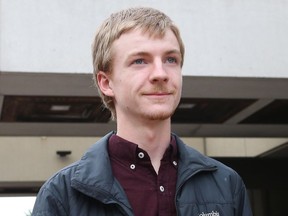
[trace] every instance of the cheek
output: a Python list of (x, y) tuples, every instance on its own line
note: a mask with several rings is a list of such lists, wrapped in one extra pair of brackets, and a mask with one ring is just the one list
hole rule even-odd
[(175, 86), (176, 87), (180, 89), (182, 89), (182, 75), (176, 74), (175, 75), (173, 78), (173, 82)]
[(182, 91), (182, 78), (181, 76), (179, 83), (180, 94)]
[(115, 95), (117, 95), (122, 98), (127, 98), (129, 99), (135, 90), (134, 91), (135, 87), (133, 85), (133, 81), (131, 84), (131, 79), (130, 81), (128, 77), (127, 80), (122, 79), (118, 81), (117, 86), (114, 90)]

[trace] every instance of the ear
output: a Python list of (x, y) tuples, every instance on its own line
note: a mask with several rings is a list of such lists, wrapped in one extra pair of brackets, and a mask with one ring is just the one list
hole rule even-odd
[(99, 71), (97, 74), (97, 82), (100, 89), (103, 94), (107, 96), (112, 97), (114, 96), (114, 94), (113, 90), (110, 85), (111, 80), (109, 75), (106, 73), (102, 71)]

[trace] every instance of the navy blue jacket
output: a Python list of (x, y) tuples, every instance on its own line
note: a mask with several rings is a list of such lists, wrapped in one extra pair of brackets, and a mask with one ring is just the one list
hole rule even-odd
[[(81, 160), (61, 170), (51, 178), (41, 187), (36, 200), (32, 215), (35, 216), (82, 216), (123, 215), (132, 216), (133, 212), (125, 194), (120, 184), (114, 177), (111, 168), (109, 157), (107, 150), (107, 142), (112, 133), (104, 137), (91, 147)], [(176, 140), (179, 154), (177, 186), (176, 190), (175, 203), (178, 216), (250, 216), (252, 215), (244, 183), (236, 172), (230, 168), (215, 160), (201, 154), (192, 148), (186, 145), (176, 136)]]

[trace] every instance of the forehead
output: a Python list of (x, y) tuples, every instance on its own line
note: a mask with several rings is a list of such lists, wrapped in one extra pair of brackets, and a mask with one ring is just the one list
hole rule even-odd
[(117, 39), (113, 42), (112, 47), (112, 51), (113, 55), (118, 54), (122, 55), (124, 51), (129, 52), (135, 52), (141, 50), (149, 50), (153, 51), (153, 47), (157, 48), (165, 50), (165, 49), (170, 50), (168, 49), (179, 50), (180, 53), (180, 47), (177, 39), (172, 30), (168, 29), (160, 35), (151, 34), (140, 29), (135, 29), (124, 33)]

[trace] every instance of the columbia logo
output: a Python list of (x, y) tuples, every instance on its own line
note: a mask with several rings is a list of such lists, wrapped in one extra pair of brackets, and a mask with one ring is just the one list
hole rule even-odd
[(213, 211), (209, 213), (206, 213), (202, 212), (202, 213), (198, 215), (200, 216), (220, 216), (219, 212), (215, 211), (216, 212)]

